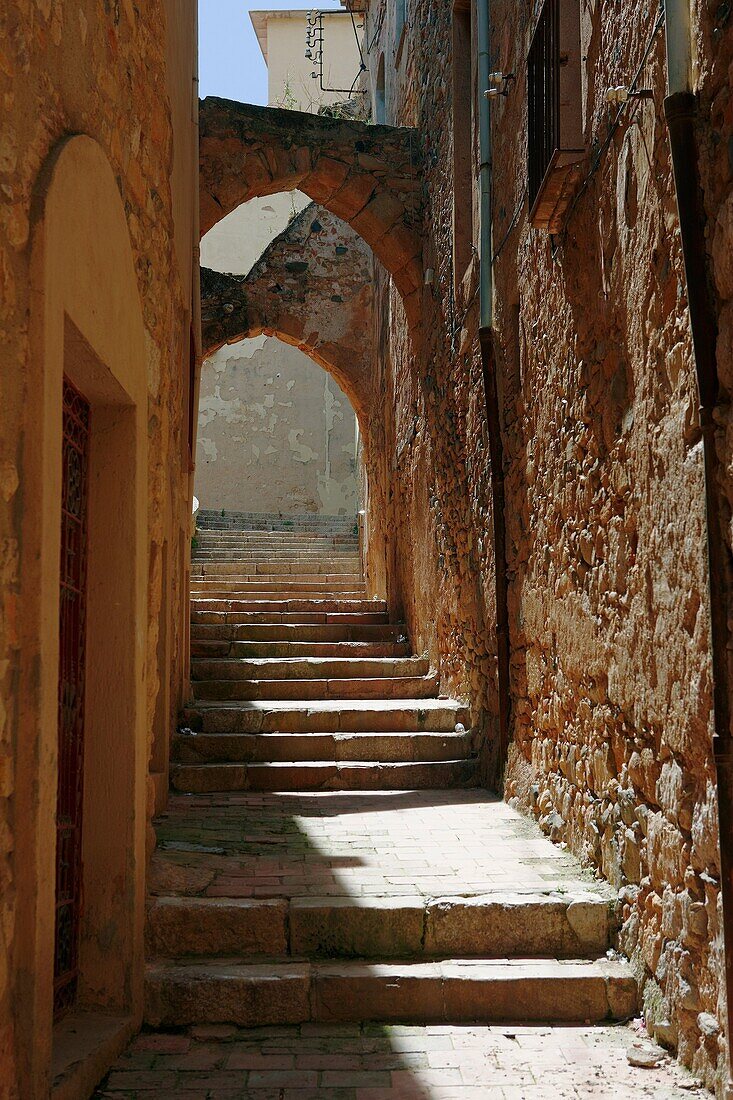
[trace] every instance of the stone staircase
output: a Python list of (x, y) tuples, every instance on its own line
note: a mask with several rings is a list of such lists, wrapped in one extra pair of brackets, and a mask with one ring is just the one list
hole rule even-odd
[(146, 1022), (155, 1027), (224, 1022), (248, 1026), (306, 1022), (402, 1021), (416, 1023), (582, 1021), (625, 1018), (636, 1011), (636, 984), (625, 964), (606, 955), (616, 935), (615, 901), (609, 892), (507, 805), (475, 787), (475, 766), (467, 711), (460, 702), (440, 697), (438, 679), (425, 658), (412, 655), (404, 626), (390, 623), (384, 602), (367, 599), (353, 532), (201, 531), (192, 575), (192, 700), (172, 741), (171, 805), (157, 822), (158, 846), (152, 861), (147, 926)]
[(367, 599), (354, 533), (325, 535), (309, 532), (201, 532), (191, 585), (193, 705), (183, 714), (184, 724), (194, 732), (174, 736), (171, 784), (180, 791), (372, 789), (464, 787), (473, 781), (475, 768), (464, 710), (458, 703), (438, 698), (439, 683), (426, 658), (412, 656), (404, 626), (389, 624), (385, 602)]

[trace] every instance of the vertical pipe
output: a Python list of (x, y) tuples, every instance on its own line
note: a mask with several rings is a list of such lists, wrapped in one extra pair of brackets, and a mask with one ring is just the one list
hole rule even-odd
[(667, 96), (664, 104), (669, 136), (687, 289), (689, 321), (696, 369), (704, 463), (714, 727), (713, 746), (716, 764), (724, 942), (728, 1056), (726, 1096), (733, 1099), (733, 826), (733, 743), (730, 726), (729, 661), (730, 554), (726, 543), (721, 513), (720, 488), (721, 471), (715, 443), (714, 410), (719, 396), (716, 357), (716, 317), (707, 268), (704, 209), (702, 205), (696, 133), (697, 100), (692, 90), (689, 0), (666, 0)]
[(477, 36), (480, 173), (480, 312), (479, 332), (491, 467), (492, 517), (495, 582), (498, 708), (499, 738), (497, 758), (496, 779), (500, 780), (508, 749), (510, 712), (510, 655), (508, 621), (508, 588), (506, 554), (504, 460), (501, 433), (501, 418), (493, 332), (492, 158), (490, 100), (483, 94), (489, 87), (491, 39), (491, 23), (490, 0), (477, 0)]
[(690, 17), (690, 0), (665, 0), (665, 24), (667, 67), (667, 94), (672, 95), (679, 92), (691, 92), (691, 40)]
[(483, 93), (489, 88), (490, 62), (490, 0), (477, 0), (478, 84), (480, 178), (480, 329), (491, 329), (493, 325), (493, 285), (492, 252), (491, 181), (492, 163), (490, 101)]

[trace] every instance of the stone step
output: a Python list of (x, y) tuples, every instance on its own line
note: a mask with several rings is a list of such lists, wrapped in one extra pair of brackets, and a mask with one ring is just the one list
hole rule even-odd
[(325, 553), (314, 552), (310, 553), (290, 551), (274, 551), (250, 552), (226, 550), (203, 551), (193, 557), (194, 563), (198, 563), (204, 567), (235, 566), (234, 572), (246, 572), (248, 566), (266, 564), (272, 567), (283, 565), (307, 566), (317, 571), (317, 567), (320, 562), (326, 567), (323, 572), (357, 572), (360, 567), (360, 558), (350, 552), (339, 553), (332, 551)]
[(427, 898), (421, 895), (356, 897), (226, 898), (164, 896), (149, 899), (146, 923), (146, 947), (150, 957), (165, 958), (208, 956), (270, 957), (393, 959), (444, 958), (460, 952), (462, 957), (507, 958), (596, 958), (611, 948), (617, 925), (614, 903), (587, 892), (548, 892), (497, 892), (492, 894)]
[(314, 542), (310, 540), (306, 542), (283, 542), (274, 544), (229, 540), (211, 540), (199, 543), (193, 552), (193, 556), (218, 552), (257, 555), (270, 554), (275, 560), (284, 555), (301, 555), (313, 556), (317, 554), (339, 557), (347, 554), (357, 558), (361, 555), (358, 544), (347, 540)]
[(312, 584), (324, 587), (335, 584), (339, 587), (359, 588), (364, 586), (364, 580), (360, 573), (277, 573), (269, 573), (252, 571), (251, 573), (232, 573), (221, 576), (192, 576), (192, 587), (207, 588), (213, 585), (222, 588), (237, 588), (249, 584), (257, 584), (262, 588), (268, 587), (272, 584), (283, 585), (297, 584), (307, 587)]
[(335, 613), (363, 613), (386, 612), (386, 603), (381, 600), (351, 599), (328, 598), (324, 599), (269, 599), (257, 600), (229, 598), (218, 599), (210, 598), (191, 598), (191, 614), (206, 611), (230, 612), (234, 611), (249, 612), (266, 612), (276, 614), (297, 612), (312, 613), (330, 612)]
[(332, 525), (292, 525), (280, 528), (265, 527), (251, 528), (233, 527), (227, 524), (218, 527), (211, 525), (199, 528), (199, 537), (234, 537), (254, 539), (301, 539), (305, 541), (322, 538), (341, 538), (354, 539), (358, 538), (354, 522), (348, 524)]
[(383, 700), (332, 700), (300, 701), (266, 700), (231, 703), (199, 703), (182, 709), (181, 724), (198, 732), (215, 733), (408, 732), (453, 732), (457, 724), (469, 726), (469, 711), (465, 705), (454, 700), (433, 699)]
[(283, 699), (303, 701), (337, 699), (410, 699), (431, 698), (437, 695), (439, 684), (438, 676), (376, 677), (366, 678), (296, 679), (222, 680), (201, 680), (192, 682), (192, 692), (195, 700), (279, 700)]
[[(309, 577), (320, 582), (326, 576), (339, 581), (351, 578), (363, 582), (363, 576), (358, 565), (350, 561), (342, 561), (330, 562), (320, 557), (301, 562), (296, 559), (285, 561), (273, 561), (271, 554), (266, 560), (260, 560), (236, 562), (222, 562), (220, 571), (218, 562), (194, 562), (192, 566), (192, 580), (201, 581), (236, 581), (238, 577), (267, 576), (284, 576)], [(232, 568), (238, 564), (240, 568)]]
[(158, 962), (148, 967), (146, 976), (145, 1019), (153, 1027), (176, 1027), (202, 1023), (256, 1026), (314, 1022), (499, 1023), (557, 1022), (562, 1023), (628, 1019), (637, 1012), (637, 987), (629, 966), (612, 960), (470, 960), (458, 958), (431, 962), (286, 962), (250, 964), (224, 959), (195, 964)]
[(367, 732), (333, 733), (294, 733), (174, 734), (171, 745), (171, 759), (174, 764), (197, 764), (216, 762), (245, 762), (249, 763), (323, 761), (380, 761), (386, 763), (467, 759), (471, 754), (471, 734), (463, 732), (382, 733)]
[(364, 589), (354, 589), (350, 586), (339, 589), (328, 588), (318, 589), (314, 586), (304, 588), (294, 585), (286, 590), (280, 587), (263, 590), (254, 585), (245, 589), (238, 586), (223, 589), (213, 585), (206, 589), (191, 588), (191, 599), (195, 601), (207, 600), (266, 603), (271, 601), (308, 600), (326, 600), (334, 597), (344, 601), (365, 601), (367, 597)]
[(354, 522), (346, 524), (332, 525), (307, 525), (295, 524), (280, 528), (264, 527), (253, 528), (233, 527), (227, 523), (217, 527), (210, 525), (199, 528), (199, 537), (234, 537), (256, 539), (301, 539), (305, 541), (320, 538), (340, 538), (357, 539), (357, 535)]
[(308, 540), (302, 543), (294, 540), (286, 540), (274, 542), (270, 540), (246, 541), (231, 539), (207, 540), (199, 543), (196, 549), (196, 555), (213, 551), (223, 550), (227, 552), (246, 551), (263, 551), (279, 553), (285, 551), (313, 553), (320, 551), (327, 552), (358, 554), (358, 545), (352, 541), (344, 540), (336, 541), (328, 539), (320, 540)]
[(237, 681), (327, 679), (397, 678), (426, 676), (430, 670), (428, 658), (411, 656), (399, 658), (389, 657), (363, 658), (355, 656), (326, 657), (256, 658), (251, 659), (237, 658), (193, 659), (191, 668), (192, 678), (197, 681), (211, 681), (230, 680)]
[(373, 623), (326, 624), (282, 623), (250, 623), (238, 624), (214, 621), (192, 622), (191, 629), (191, 638), (200, 641), (227, 641), (243, 643), (264, 642), (281, 644), (300, 642), (317, 643), (328, 642), (349, 644), (382, 641), (398, 644), (408, 644), (405, 624)]
[(411, 653), (409, 643), (354, 641), (337, 642), (248, 641), (210, 640), (192, 637), (191, 646), (192, 657), (198, 659), (225, 658), (235, 659), (248, 658), (280, 658), (289, 659), (297, 657), (313, 658), (318, 657), (393, 658), (408, 657)]
[(331, 540), (310, 540), (306, 543), (300, 543), (293, 541), (285, 541), (276, 543), (264, 541), (258, 542), (232, 540), (209, 540), (199, 543), (196, 549), (196, 554), (208, 553), (215, 551), (256, 553), (261, 552), (272, 553), (276, 555), (286, 552), (314, 554), (318, 552), (327, 553), (358, 555), (359, 551), (358, 545), (352, 542), (344, 541), (335, 542)]
[(260, 574), (252, 573), (243, 575), (191, 577), (192, 587), (206, 591), (212, 588), (227, 590), (246, 590), (254, 588), (261, 591), (273, 590), (286, 591), (295, 587), (305, 590), (313, 589), (318, 592), (339, 592), (345, 589), (366, 591), (363, 578), (347, 573), (330, 575), (306, 574)]
[(388, 624), (388, 616), (386, 611), (363, 612), (321, 612), (291, 611), (280, 613), (269, 611), (229, 611), (196, 610), (191, 612), (191, 624), (200, 624), (204, 623), (226, 625), (239, 625), (245, 627), (251, 624), (346, 625), (350, 624), (359, 625)]
[(190, 794), (241, 791), (337, 791), (414, 790), (460, 788), (476, 785), (476, 762), (473, 758), (456, 760), (385, 763), (378, 761), (344, 762), (334, 761), (315, 761), (252, 763), (173, 764), (169, 770), (172, 790)]
[(264, 573), (279, 575), (291, 575), (296, 576), (302, 573), (324, 575), (354, 575), (359, 573), (359, 564), (357, 560), (347, 556), (340, 560), (327, 560), (320, 555), (305, 559), (294, 557), (274, 559), (272, 555), (264, 555), (254, 558), (234, 558), (224, 561), (217, 559), (192, 561), (191, 570), (192, 577), (226, 577), (254, 573), (261, 565)]
[(366, 600), (365, 590), (355, 590), (349, 587), (342, 590), (317, 590), (313, 588), (301, 589), (295, 586), (287, 590), (280, 589), (261, 590), (254, 586), (245, 590), (237, 588), (223, 590), (213, 586), (207, 590), (191, 590), (191, 601), (211, 601), (243, 603), (255, 603), (259, 605), (275, 602), (281, 602), (314, 600), (323, 601), (336, 599), (345, 602), (361, 602)]

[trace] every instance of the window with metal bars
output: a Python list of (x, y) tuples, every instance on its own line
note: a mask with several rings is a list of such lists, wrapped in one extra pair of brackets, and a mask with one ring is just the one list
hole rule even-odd
[(528, 125), (528, 184), (531, 225), (554, 232), (560, 229), (580, 174), (580, 164), (585, 154), (582, 133), (581, 54), (579, 0), (544, 0), (532, 35), (527, 64)]
[(82, 897), (82, 819), (84, 764), (84, 728), (85, 720), (88, 468), (90, 407), (84, 396), (64, 377), (63, 388), (63, 418), (58, 705), (58, 755), (55, 948), (54, 953), (54, 1013), (57, 1018), (72, 1007), (75, 1001), (79, 964), (79, 943)]

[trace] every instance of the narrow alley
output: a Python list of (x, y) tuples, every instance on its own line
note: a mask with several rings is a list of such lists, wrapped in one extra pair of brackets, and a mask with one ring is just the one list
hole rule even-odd
[[(477, 786), (466, 708), (441, 693), (426, 660), (410, 654), (404, 624), (390, 624), (383, 602), (366, 600), (356, 532), (320, 524), (310, 531), (286, 521), (283, 531), (201, 530), (192, 568), (192, 704), (172, 744), (172, 797), (157, 823), (146, 920), (146, 1019), (149, 1028), (115, 1066), (98, 1097), (163, 1095), (220, 1098), (419, 1098), (547, 1096), (544, 1074), (553, 1072), (553, 1094), (608, 1096), (690, 1096), (693, 1079), (672, 1070), (661, 1048), (640, 1043), (640, 1051), (664, 1068), (632, 1068), (626, 1055), (639, 1033), (608, 1026), (609, 1020), (627, 1021), (637, 1014), (636, 980), (613, 950), (618, 922), (614, 893), (505, 803)], [(558, 1033), (540, 1025), (548, 1020), (570, 1025)]]
[(0, 1100), (633, 1100), (733, 1099), (733, 2), (724, 0), (327, 0), (316, 9), (226, 0), (1, 0), (0, 18)]

